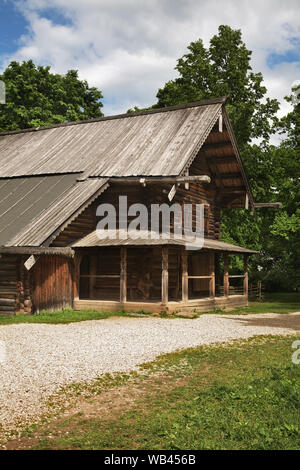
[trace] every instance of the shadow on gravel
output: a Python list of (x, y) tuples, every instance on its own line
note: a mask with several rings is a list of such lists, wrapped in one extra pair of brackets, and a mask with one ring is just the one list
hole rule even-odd
[(240, 318), (235, 317), (230, 319), (245, 324), (248, 326), (260, 326), (265, 327), (286, 328), (291, 329), (295, 331), (300, 331), (300, 313), (298, 314), (278, 314), (278, 316), (266, 318), (267, 317), (262, 317), (258, 314), (253, 318), (247, 318), (247, 316)]

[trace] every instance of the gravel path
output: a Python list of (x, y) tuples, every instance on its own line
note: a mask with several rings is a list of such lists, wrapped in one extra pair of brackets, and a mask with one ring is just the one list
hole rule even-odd
[(43, 401), (61, 386), (75, 382), (91, 379), (106, 372), (133, 370), (137, 365), (153, 359), (161, 354), (184, 348), (241, 338), (247, 338), (254, 335), (300, 333), (300, 313), (286, 315), (270, 314), (241, 316), (223, 315), (203, 315), (196, 319), (174, 319), (113, 317), (107, 320), (89, 321), (65, 325), (23, 324), (0, 326), (0, 354), (5, 345), (6, 361), (0, 360), (0, 421), (5, 429), (10, 429), (21, 420), (31, 419), (43, 412)]

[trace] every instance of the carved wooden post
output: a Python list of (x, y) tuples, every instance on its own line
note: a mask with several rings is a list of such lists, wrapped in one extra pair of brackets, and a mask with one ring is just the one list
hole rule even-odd
[(182, 247), (181, 257), (182, 271), (182, 301), (187, 303), (188, 299), (188, 256), (187, 252), (184, 247), (183, 249)]
[(73, 261), (73, 296), (74, 300), (78, 300), (79, 298), (80, 275), (80, 266), (82, 258), (82, 254), (75, 253), (75, 255)]
[(121, 247), (120, 266), (120, 302), (124, 304), (127, 300), (127, 249), (126, 245)]
[(221, 292), (220, 291), (221, 280), (220, 277), (220, 253), (216, 252), (215, 253), (215, 283), (216, 287), (215, 288), (217, 293)]
[(224, 296), (228, 297), (229, 295), (229, 280), (228, 263), (228, 253), (224, 253)]
[(248, 296), (248, 255), (246, 254), (244, 254), (244, 295), (247, 296)]
[(210, 253), (210, 272), (211, 278), (209, 284), (210, 297), (214, 298), (215, 296), (215, 254), (212, 250)]
[(163, 246), (162, 249), (162, 304), (167, 306), (168, 302), (168, 246)]

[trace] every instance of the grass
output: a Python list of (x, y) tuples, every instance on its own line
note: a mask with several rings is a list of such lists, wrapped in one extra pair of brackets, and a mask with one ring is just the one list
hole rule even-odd
[[(74, 322), (105, 319), (114, 316), (128, 316), (131, 312), (117, 311), (113, 312), (107, 311), (85, 310), (75, 311), (69, 307), (59, 311), (51, 312), (44, 311), (39, 314), (31, 315), (20, 315), (12, 316), (0, 315), (0, 325), (4, 325), (20, 323), (38, 323), (61, 324), (66, 324)], [(249, 307), (240, 307), (228, 312), (219, 308), (212, 312), (202, 312), (205, 313), (216, 313), (220, 314), (224, 313), (237, 314), (246, 313), (250, 314), (269, 313), (290, 313), (300, 311), (300, 293), (275, 293), (271, 294), (265, 294), (265, 298), (263, 302), (249, 302)], [(164, 318), (171, 318), (166, 312), (159, 315)], [(152, 314), (141, 310), (140, 314), (150, 315)]]
[(104, 319), (108, 318), (112, 316), (128, 316), (128, 314), (123, 311), (108, 312), (104, 311), (88, 310), (75, 311), (70, 308), (65, 308), (65, 309), (53, 312), (42, 311), (41, 313), (32, 315), (25, 315), (5, 316), (7, 315), (0, 316), (0, 325), (4, 325), (20, 323), (38, 323), (61, 324), (66, 324), (76, 322), (91, 320), (97, 320)]
[(250, 314), (273, 313), (285, 313), (300, 312), (300, 293), (265, 293), (263, 302), (249, 302), (249, 307), (240, 307), (235, 309), (230, 312), (232, 314), (246, 313)]
[(24, 433), (22, 438), (6, 443), (8, 449), (205, 449), (300, 449), (300, 366), (292, 363), (291, 358), (293, 351), (292, 346), (295, 336), (281, 337), (264, 336), (220, 345), (205, 346), (164, 355), (155, 361), (142, 365), (141, 372), (111, 377), (107, 375), (89, 384), (73, 385), (73, 398), (66, 398), (71, 404), (68, 409), (45, 424), (39, 425)]

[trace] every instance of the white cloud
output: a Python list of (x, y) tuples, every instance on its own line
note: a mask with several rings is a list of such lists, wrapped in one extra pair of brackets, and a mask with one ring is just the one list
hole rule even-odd
[[(90, 84), (101, 89), (105, 97), (105, 114), (109, 114), (122, 112), (135, 105), (146, 106), (154, 103), (157, 90), (167, 81), (177, 76), (174, 70), (177, 60), (186, 50), (187, 44), (201, 36), (207, 45), (220, 24), (228, 24), (234, 28), (241, 28), (247, 47), (253, 50), (252, 62), (254, 70), (263, 72), (270, 96), (279, 98), (282, 102), (284, 96), (289, 93), (292, 82), (300, 78), (300, 63), (282, 63), (271, 70), (267, 64), (267, 57), (271, 52), (282, 53), (297, 46), (291, 44), (290, 38), (300, 37), (300, 0), (288, 0), (284, 3), (278, 0), (243, 0), (239, 2), (235, 0), (226, 0), (226, 6), (222, 0), (48, 0), (20, 0), (16, 3), (29, 22), (29, 33), (22, 37), (22, 44), (13, 57), (7, 58), (7, 62), (13, 58), (20, 60), (32, 58), (36, 63), (51, 64), (56, 72), (64, 73), (71, 68), (79, 69), (81, 79), (86, 78)], [(64, 24), (56, 24), (56, 16), (52, 22), (49, 8), (67, 17), (69, 21)], [(281, 114), (288, 109), (288, 104), (283, 104)]]

